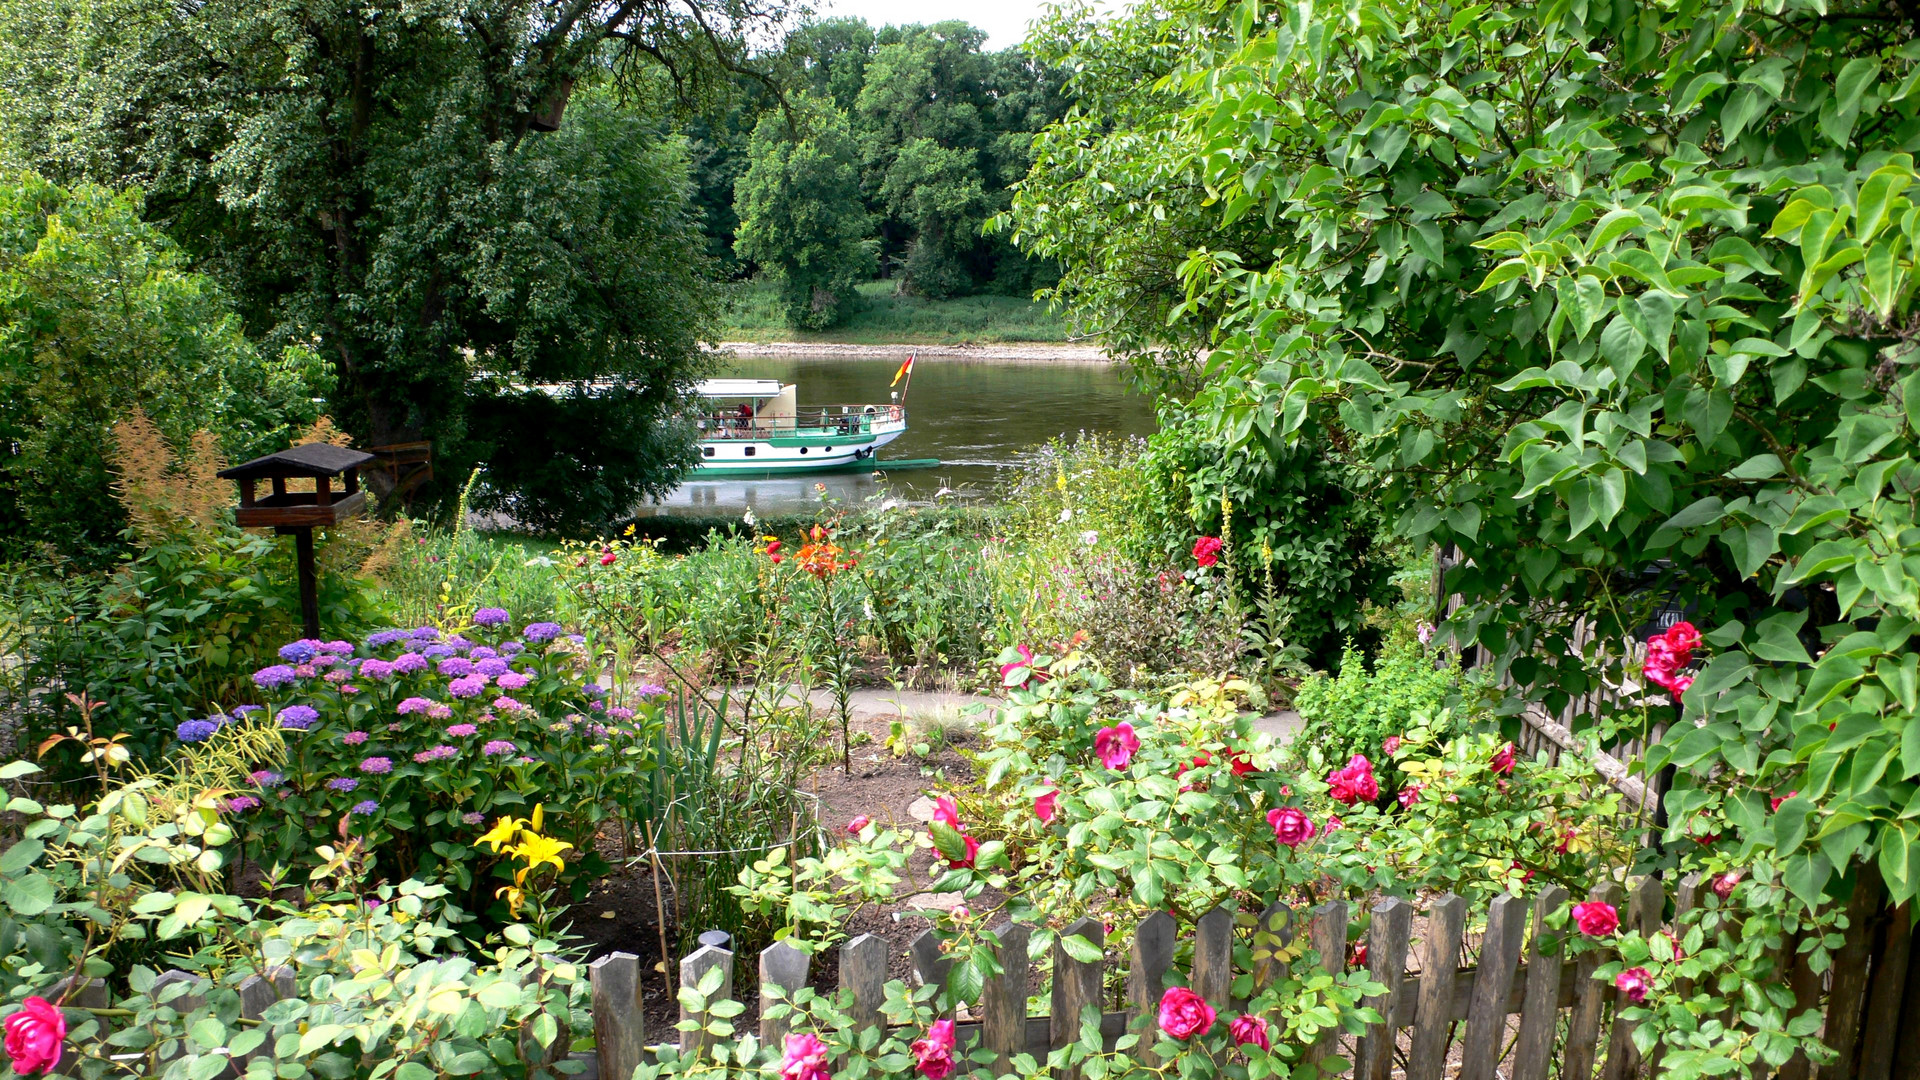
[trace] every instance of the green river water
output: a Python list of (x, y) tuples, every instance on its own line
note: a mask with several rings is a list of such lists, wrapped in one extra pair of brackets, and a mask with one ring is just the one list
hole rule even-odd
[[(916, 362), (907, 391), (908, 432), (881, 451), (881, 459), (939, 458), (940, 468), (895, 472), (884, 480), (887, 494), (912, 501), (928, 500), (943, 487), (970, 498), (991, 499), (1023, 452), (1049, 439), (1082, 431), (1142, 436), (1154, 430), (1152, 402), (1128, 390), (1118, 369), (1085, 363), (979, 361), (923, 358)], [(751, 509), (761, 516), (802, 512), (813, 506), (815, 483), (824, 483), (835, 497), (852, 506), (880, 492), (883, 483), (865, 471), (767, 480), (690, 481), (651, 511), (655, 513), (734, 516)], [(898, 361), (866, 359), (743, 359), (734, 360), (723, 375), (775, 379), (797, 384), (799, 406), (886, 402)]]

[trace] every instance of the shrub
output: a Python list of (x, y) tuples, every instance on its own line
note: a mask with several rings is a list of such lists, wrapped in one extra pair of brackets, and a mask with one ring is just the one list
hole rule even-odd
[(1337, 677), (1314, 676), (1302, 683), (1294, 704), (1305, 723), (1295, 742), (1298, 754), (1314, 754), (1323, 763), (1343, 762), (1358, 752), (1385, 759), (1380, 750), (1388, 736), (1404, 736), (1416, 722), (1438, 717), (1461, 678), (1455, 661), (1436, 666), (1434, 655), (1411, 637), (1393, 637), (1369, 670), (1361, 653), (1349, 642), (1342, 654)]

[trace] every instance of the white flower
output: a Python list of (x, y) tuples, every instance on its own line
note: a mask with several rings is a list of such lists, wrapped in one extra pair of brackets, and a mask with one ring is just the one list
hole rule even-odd
[(543, 555), (541, 556), (535, 556), (525, 561), (524, 566), (530, 568), (546, 568), (554, 566), (553, 561), (548, 557)]
[(1072, 519), (1073, 511), (1071, 508), (1066, 508), (1061, 511), (1058, 521), (1063, 524), (1067, 523)]
[(1086, 530), (1081, 535), (1081, 541), (1084, 546), (1089, 547), (1095, 546), (1098, 542), (1099, 536), (1098, 532), (1094, 530)]
[(752, 510), (748, 508), (743, 515), (743, 523), (750, 529), (754, 528), (757, 523), (756, 518)]

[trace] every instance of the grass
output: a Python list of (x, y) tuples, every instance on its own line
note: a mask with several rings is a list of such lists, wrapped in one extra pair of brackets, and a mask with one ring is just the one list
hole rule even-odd
[(799, 332), (786, 327), (775, 288), (770, 283), (755, 281), (732, 286), (722, 335), (728, 340), (762, 342), (823, 342), (841, 344), (945, 344), (1067, 341), (1067, 324), (1046, 306), (1023, 297), (977, 295), (937, 301), (895, 295), (892, 281), (876, 281), (859, 286), (860, 306), (845, 324), (825, 332)]

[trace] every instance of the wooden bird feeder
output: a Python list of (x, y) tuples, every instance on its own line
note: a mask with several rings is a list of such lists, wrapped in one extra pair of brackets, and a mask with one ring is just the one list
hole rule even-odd
[[(325, 443), (309, 443), (225, 469), (217, 475), (238, 482), (241, 502), (235, 513), (236, 523), (243, 528), (273, 528), (277, 534), (295, 536), (301, 603), (306, 638), (318, 638), (319, 630), (313, 528), (332, 526), (365, 510), (366, 496), (360, 489), (358, 469), (376, 458), (371, 454)], [(288, 479), (311, 479), (313, 492), (288, 492)], [(272, 493), (261, 498), (257, 486), (262, 479), (270, 482)], [(340, 491), (334, 491), (335, 477), (340, 477)]]

